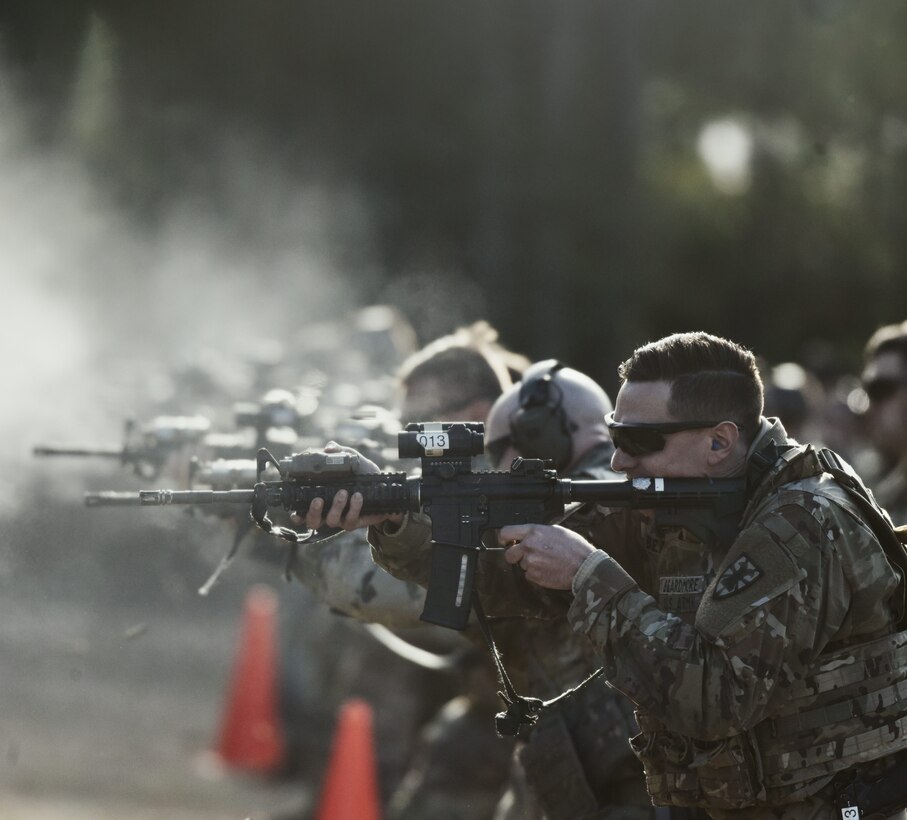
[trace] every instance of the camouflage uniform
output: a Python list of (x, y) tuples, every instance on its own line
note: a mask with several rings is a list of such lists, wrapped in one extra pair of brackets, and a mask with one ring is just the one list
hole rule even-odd
[[(895, 632), (903, 593), (902, 581), (850, 497), (830, 476), (817, 469), (812, 448), (794, 448), (773, 464), (751, 495), (740, 534), (726, 553), (703, 554), (699, 568), (695, 567), (695, 548), (678, 552), (678, 545), (640, 527), (641, 539), (626, 538), (627, 514), (620, 532), (605, 518), (594, 540), (610, 552), (591, 555), (576, 574), (569, 620), (603, 652), (608, 680), (637, 704), (641, 732), (632, 743), (644, 766), (655, 803), (705, 806), (713, 818), (772, 818), (826, 820), (840, 816), (831, 803), (829, 783), (838, 771), (880, 772), (907, 743), (903, 738), (907, 703), (900, 691), (907, 673), (907, 634)], [(771, 442), (787, 443), (782, 426), (765, 424), (751, 454)], [(691, 596), (687, 606), (677, 606), (670, 596)], [(675, 577), (663, 572), (676, 554)]]
[(379, 623), (390, 628), (418, 627), (427, 628), (420, 618), (426, 591), (412, 582), (402, 582), (381, 569), (371, 560), (367, 543), (360, 532), (352, 532), (321, 542), (302, 546), (293, 567), (293, 573), (319, 600), (338, 612), (364, 622)]
[[(639, 764), (629, 748), (628, 738), (637, 731), (630, 704), (600, 678), (563, 703), (544, 712), (539, 721), (516, 746), (512, 787), (497, 816), (527, 819), (544, 816), (548, 820), (578, 820), (584, 818), (643, 820), (653, 817)], [(560, 592), (560, 616), (528, 619), (520, 617), (493, 618), (492, 629), (513, 684), (520, 693), (549, 699), (574, 686), (600, 666), (589, 643), (575, 634), (563, 615), (570, 596)], [(423, 515), (410, 516), (403, 528), (390, 535), (375, 527), (369, 532), (377, 561), (399, 576), (425, 583), (430, 525)], [(608, 442), (588, 452), (571, 472), (571, 478), (615, 478), (609, 467), (612, 448)], [(562, 523), (589, 536), (589, 525), (596, 519), (581, 510)], [(472, 626), (467, 633), (481, 643), (480, 633)]]

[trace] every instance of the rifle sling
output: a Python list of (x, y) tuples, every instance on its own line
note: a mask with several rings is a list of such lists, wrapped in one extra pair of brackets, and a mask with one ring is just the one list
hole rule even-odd
[(604, 673), (604, 667), (600, 667), (575, 686), (548, 700), (521, 695), (517, 692), (505, 668), (499, 651), (494, 640), (488, 619), (481, 604), (478, 593), (474, 591), (471, 602), (472, 608), (476, 614), (484, 640), (494, 661), (499, 679), (504, 691), (497, 692), (507, 709), (497, 714), (495, 718), (496, 729), (499, 736), (516, 736), (522, 727), (530, 727), (534, 725), (543, 711), (578, 693), (594, 680)]

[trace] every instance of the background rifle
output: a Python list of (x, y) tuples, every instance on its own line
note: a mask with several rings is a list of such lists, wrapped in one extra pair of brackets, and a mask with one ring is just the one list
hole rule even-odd
[(269, 440), (280, 435), (278, 431), (283, 431), (283, 436), (290, 439), (291, 444), (299, 434), (305, 433), (306, 426), (318, 408), (317, 396), (312, 392), (295, 393), (291, 391), (276, 388), (267, 392), (260, 402), (236, 402), (233, 407), (234, 420), (237, 427), (254, 429), (258, 448), (269, 446)]
[(169, 456), (187, 444), (196, 444), (208, 433), (211, 423), (205, 416), (160, 416), (139, 427), (134, 420), (126, 420), (124, 427), (124, 444), (120, 446), (87, 447), (60, 445), (41, 445), (33, 447), (33, 455), (41, 457), (53, 456), (92, 457), (115, 459), (129, 467), (141, 478), (154, 478), (161, 471)]

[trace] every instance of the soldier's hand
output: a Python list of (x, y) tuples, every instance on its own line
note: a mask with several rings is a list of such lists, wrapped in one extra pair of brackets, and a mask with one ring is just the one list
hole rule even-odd
[[(343, 529), (349, 531), (378, 524), (386, 520), (398, 522), (403, 519), (403, 514), (375, 514), (361, 515), (363, 497), (361, 493), (354, 493), (351, 499), (344, 489), (336, 494), (330, 507), (325, 511), (324, 499), (314, 499), (304, 517), (300, 515), (293, 515), (292, 520), (297, 524), (303, 521), (308, 529), (315, 530), (325, 526)], [(381, 472), (377, 464), (365, 457), (352, 448), (340, 445), (332, 441), (324, 447), (324, 453), (347, 453), (358, 457), (357, 474), (375, 474)]]
[(366, 457), (353, 448), (330, 441), (323, 447), (323, 452), (328, 453), (346, 453), (352, 456), (358, 457), (357, 466), (354, 471), (357, 474), (376, 474), (381, 472), (380, 468), (377, 464)]
[(564, 527), (534, 524), (504, 526), (498, 533), (499, 543), (508, 547), (503, 555), (508, 563), (519, 566), (524, 570), (527, 580), (547, 588), (569, 590), (576, 573), (589, 554), (595, 551), (595, 547), (575, 532)]

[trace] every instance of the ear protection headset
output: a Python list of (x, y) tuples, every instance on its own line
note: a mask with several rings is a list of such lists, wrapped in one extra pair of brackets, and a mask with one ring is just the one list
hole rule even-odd
[(523, 375), (519, 395), (519, 405), (509, 418), (511, 438), (514, 446), (522, 457), (551, 459), (557, 469), (563, 469), (571, 462), (573, 448), (571, 424), (563, 408), (563, 390), (554, 382), (554, 374), (565, 366), (556, 360), (547, 360), (531, 366)]

